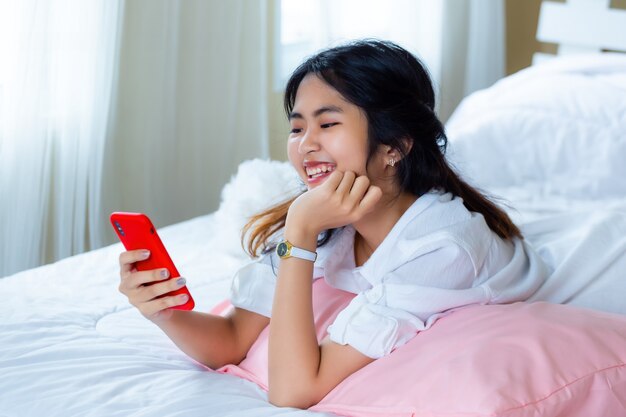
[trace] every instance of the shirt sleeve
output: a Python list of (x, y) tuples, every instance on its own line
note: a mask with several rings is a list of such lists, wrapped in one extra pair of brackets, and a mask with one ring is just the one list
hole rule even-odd
[(232, 283), (230, 295), (232, 305), (267, 317), (271, 317), (272, 306), (276, 283), (276, 279), (278, 268), (278, 260), (273, 252), (266, 254), (244, 266), (236, 272)]
[(435, 320), (445, 314), (447, 310), (469, 304), (489, 302), (489, 294), (481, 287), (472, 287), (476, 277), (474, 265), (468, 252), (454, 242), (443, 242), (427, 253), (423, 253), (385, 275), (380, 281), (371, 288), (358, 294), (344, 310), (340, 312), (328, 331), (331, 340), (342, 345), (348, 344), (370, 358), (379, 358), (387, 355), (396, 348), (405, 344), (419, 332), (430, 327)]

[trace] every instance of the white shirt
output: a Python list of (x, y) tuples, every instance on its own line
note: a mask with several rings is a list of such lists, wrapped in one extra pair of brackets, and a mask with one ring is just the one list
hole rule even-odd
[[(526, 300), (538, 289), (548, 275), (548, 270), (542, 260), (526, 242), (516, 238), (511, 241), (504, 241), (489, 229), (482, 215), (468, 211), (459, 197), (453, 198), (452, 194), (433, 191), (418, 198), (401, 217), (380, 245), (362, 266), (356, 268), (354, 256), (354, 227), (347, 226), (337, 232), (326, 245), (318, 248), (318, 257), (314, 266), (313, 279), (323, 278), (330, 286), (357, 294), (346, 308), (340, 312), (328, 331), (331, 340), (342, 345), (348, 344), (370, 358), (379, 358), (404, 344), (419, 332), (428, 328), (451, 309), (472, 304), (497, 304)], [(280, 260), (274, 252), (241, 268), (234, 277), (231, 293), (231, 302), (235, 306), (270, 317), (278, 267)]]

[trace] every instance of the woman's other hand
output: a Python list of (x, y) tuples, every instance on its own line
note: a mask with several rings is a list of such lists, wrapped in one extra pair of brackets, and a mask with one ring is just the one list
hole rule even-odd
[(382, 196), (382, 190), (377, 186), (370, 185), (370, 179), (364, 175), (358, 176), (353, 172), (334, 171), (323, 184), (304, 193), (293, 202), (289, 210), (286, 223), (303, 229), (316, 236), (324, 230), (340, 227), (356, 222), (373, 209)]

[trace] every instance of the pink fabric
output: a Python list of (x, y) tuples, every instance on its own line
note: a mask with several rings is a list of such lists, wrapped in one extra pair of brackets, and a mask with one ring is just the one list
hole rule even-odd
[[(313, 410), (331, 412), (348, 416), (478, 417), (483, 416), (518, 417), (543, 416), (559, 417), (626, 416), (626, 317), (568, 306), (543, 303), (516, 303), (508, 305), (473, 306), (460, 309), (441, 319), (430, 329), (419, 334), (408, 343), (350, 376), (329, 393)], [(313, 301), (318, 339), (324, 338), (328, 326), (354, 295), (334, 289), (320, 279), (313, 284)], [(239, 366), (229, 365), (217, 371), (249, 379), (267, 390), (267, 328), (252, 347), (247, 357)]]
[[(316, 279), (313, 284), (313, 303), (317, 335), (318, 341), (321, 341), (327, 334), (326, 330), (329, 325), (333, 323), (336, 316), (352, 299), (355, 294), (338, 290), (327, 285), (323, 279)], [(219, 369), (218, 372), (226, 373), (236, 375), (254, 382), (265, 390), (268, 390), (268, 342), (269, 326), (262, 331), (257, 340), (253, 345), (248, 353), (247, 357), (238, 365), (227, 365)], [(223, 314), (226, 310), (226, 306), (222, 303), (212, 310), (216, 314)]]

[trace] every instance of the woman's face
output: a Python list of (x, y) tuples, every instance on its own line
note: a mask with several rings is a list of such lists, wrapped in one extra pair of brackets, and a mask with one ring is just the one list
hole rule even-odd
[(298, 88), (293, 109), (289, 117), (291, 129), (288, 142), (288, 155), (290, 161), (310, 190), (323, 182), (333, 170), (352, 171), (359, 175), (365, 175), (368, 151), (368, 123), (364, 112), (357, 106), (348, 102), (332, 87), (315, 75), (309, 74), (303, 79)]

